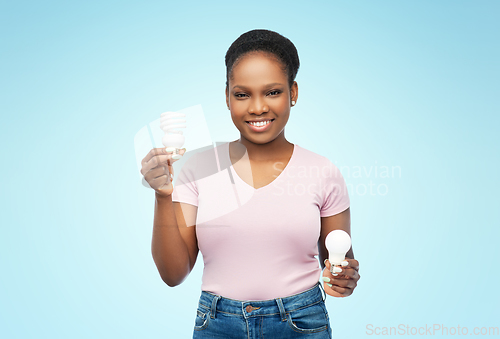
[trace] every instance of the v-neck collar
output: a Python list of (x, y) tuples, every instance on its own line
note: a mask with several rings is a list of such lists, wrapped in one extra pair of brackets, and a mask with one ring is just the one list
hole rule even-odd
[(290, 166), (295, 160), (297, 152), (298, 145), (294, 143), (294, 146), (292, 154), (286, 166), (274, 180), (268, 184), (259, 188), (256, 188), (250, 185), (241, 178), (240, 177), (235, 170), (231, 161), (229, 149), (229, 146), (230, 142), (228, 142), (227, 145), (226, 155), (230, 165), (229, 168), (232, 174), (232, 176), (237, 178), (236, 180), (240, 182), (244, 185), (248, 187), (256, 192), (259, 192), (265, 189), (270, 186), (272, 186), (279, 180), (284, 176), (284, 174)]

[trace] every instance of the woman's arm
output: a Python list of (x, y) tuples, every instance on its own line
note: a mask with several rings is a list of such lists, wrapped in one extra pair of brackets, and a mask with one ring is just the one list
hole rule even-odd
[(328, 287), (325, 287), (325, 292), (330, 295), (337, 297), (344, 297), (350, 295), (356, 286), (360, 276), (358, 272), (359, 264), (357, 260), (355, 260), (352, 248), (346, 253), (347, 266), (336, 268), (343, 270), (334, 276), (331, 271), (331, 264), (325, 260), (328, 258), (328, 250), (326, 249), (325, 242), (326, 237), (332, 230), (342, 230), (346, 232), (350, 235), (350, 208), (348, 208), (344, 211), (335, 215), (321, 218), (321, 231), (318, 243), (319, 258), (322, 269), (326, 267), (327, 269), (323, 271), (323, 280)]
[(165, 197), (155, 194), (155, 205), (154, 220), (152, 242), (152, 256), (162, 279), (168, 286), (173, 287), (182, 283), (191, 271), (196, 261), (198, 253), (198, 249), (195, 230), (195, 226), (197, 207), (189, 204), (173, 202), (171, 195)]

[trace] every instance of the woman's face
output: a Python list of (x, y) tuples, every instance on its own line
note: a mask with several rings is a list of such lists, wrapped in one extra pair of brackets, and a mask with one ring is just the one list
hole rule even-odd
[[(289, 117), (292, 100), (297, 101), (298, 90), (296, 81), (290, 90), (287, 75), (277, 60), (262, 52), (252, 52), (243, 56), (237, 64), (233, 67), (232, 76), (229, 80), (226, 92), (226, 103), (231, 112), (232, 121), (240, 132), (242, 137), (256, 144), (262, 144), (270, 142), (280, 136), (284, 137), (284, 129)], [(256, 127), (250, 122), (258, 122)]]

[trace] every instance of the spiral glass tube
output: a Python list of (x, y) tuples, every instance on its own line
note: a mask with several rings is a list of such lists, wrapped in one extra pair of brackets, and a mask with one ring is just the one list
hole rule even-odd
[(161, 114), (160, 121), (160, 128), (163, 130), (165, 134), (162, 139), (162, 142), (168, 152), (172, 151), (172, 159), (179, 159), (183, 156), (179, 152), (181, 147), (184, 146), (185, 138), (181, 129), (186, 128), (186, 119), (178, 119), (186, 116), (185, 114), (177, 112), (165, 112)]

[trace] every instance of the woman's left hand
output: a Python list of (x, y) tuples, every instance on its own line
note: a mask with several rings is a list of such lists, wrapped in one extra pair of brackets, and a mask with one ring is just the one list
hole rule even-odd
[(333, 270), (339, 275), (335, 276), (332, 273), (331, 265), (327, 258), (325, 261), (325, 267), (322, 278), (325, 292), (330, 295), (336, 297), (346, 297), (352, 294), (360, 277), (358, 272), (359, 268), (359, 264), (358, 260), (346, 258), (347, 266), (334, 265)]

